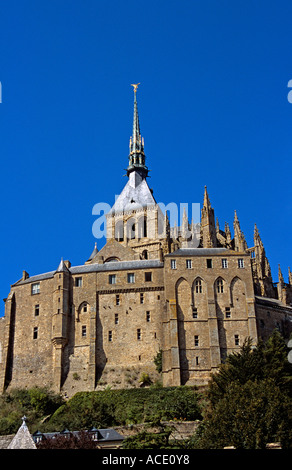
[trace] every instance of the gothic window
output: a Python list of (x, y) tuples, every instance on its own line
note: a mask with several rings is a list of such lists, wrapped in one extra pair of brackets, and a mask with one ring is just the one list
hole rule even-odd
[(224, 284), (222, 279), (218, 279), (216, 282), (216, 285), (217, 293), (223, 293), (224, 291)]
[(202, 293), (202, 281), (199, 279), (198, 278), (195, 282), (195, 292), (198, 293)]
[(145, 249), (142, 253), (142, 259), (148, 259), (148, 251), (146, 250)]
[(118, 241), (123, 241), (124, 239), (124, 224), (123, 220), (121, 220), (117, 222), (115, 226), (115, 239)]

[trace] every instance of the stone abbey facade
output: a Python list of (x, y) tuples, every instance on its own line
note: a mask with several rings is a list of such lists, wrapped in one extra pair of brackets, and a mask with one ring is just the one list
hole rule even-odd
[(273, 283), (269, 264), (257, 227), (254, 232), (254, 247), (248, 247), (236, 213), (234, 218), (233, 237), (228, 224), (221, 230), (205, 188), (200, 224), (189, 223), (185, 213), (180, 227), (170, 227), (168, 215), (162, 212), (147, 183), (148, 168), (145, 163), (144, 142), (141, 136), (135, 86), (133, 132), (131, 137), (127, 184), (107, 215), (107, 242), (100, 251), (95, 247), (89, 259), (81, 266), (72, 266), (69, 261), (61, 261), (55, 271), (32, 276), (24, 271), (21, 279), (11, 286), (11, 290), (5, 302), (5, 316), (0, 319), (0, 390), (18, 387), (46, 386), (71, 396), (78, 391), (101, 389), (108, 385), (119, 388), (137, 386), (143, 373), (148, 374), (153, 381), (159, 378), (154, 362), (158, 352), (162, 350), (162, 378), (164, 386), (191, 385), (206, 385), (211, 374), (230, 353), (239, 349), (246, 337), (251, 337), (256, 344), (259, 338), (267, 339), (274, 329), (278, 328), (284, 337), (288, 338), (292, 330), (292, 275), (289, 269), (289, 281), (285, 283), (279, 266), (279, 282)]

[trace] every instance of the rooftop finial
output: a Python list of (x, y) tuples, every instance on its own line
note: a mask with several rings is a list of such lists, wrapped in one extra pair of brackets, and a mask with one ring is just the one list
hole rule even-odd
[(137, 99), (136, 97), (137, 89), (140, 83), (130, 85), (134, 87), (134, 105), (133, 126), (133, 130), (132, 135), (130, 139), (130, 147), (129, 164), (127, 170), (127, 175), (129, 176), (131, 172), (135, 171), (140, 174), (142, 178), (146, 178), (148, 175), (148, 169), (145, 163), (144, 144), (144, 140), (141, 135), (140, 128), (138, 110)]
[(139, 83), (135, 84), (132, 84), (130, 85), (134, 87), (134, 93), (136, 94), (138, 86), (141, 84)]

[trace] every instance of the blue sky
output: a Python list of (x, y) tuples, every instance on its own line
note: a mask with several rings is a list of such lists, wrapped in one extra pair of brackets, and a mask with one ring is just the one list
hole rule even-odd
[[(126, 183), (125, 170), (128, 159), (128, 147), (132, 124), (133, 94), (131, 83), (141, 82), (137, 95), (142, 135), (145, 139), (145, 151), (151, 176), (149, 183), (158, 202), (202, 203), (205, 184), (222, 229), (226, 220), (232, 226), (235, 208), (249, 245), (253, 243), (254, 222), (258, 226), (272, 269), (275, 282), (280, 262), (286, 282), (288, 266), (292, 266), (291, 239), (292, 225), (291, 176), (292, 103), (288, 101), (288, 82), (292, 77), (292, 5), (291, 1), (163, 0), (132, 1), (70, 0), (31, 1), (11, 0), (0, 5), (0, 81), (2, 85), (2, 100), (0, 104), (1, 214), (1, 246), (0, 298), (7, 297), (11, 284), (17, 281), (25, 270), (31, 275), (54, 270), (62, 257), (75, 265), (84, 264), (94, 247), (92, 207), (99, 202), (112, 203)], [(105, 241), (98, 240), (99, 249)], [(0, 314), (4, 314), (4, 302)]]

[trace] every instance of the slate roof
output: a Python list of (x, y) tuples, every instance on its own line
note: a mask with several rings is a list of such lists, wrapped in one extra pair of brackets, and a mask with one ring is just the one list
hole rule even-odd
[(167, 257), (180, 256), (210, 256), (226, 253), (231, 250), (229, 250), (225, 248), (180, 248), (174, 252), (166, 255)]
[[(162, 268), (165, 264), (159, 260), (133, 260), (131, 261), (126, 261), (116, 262), (114, 261), (102, 264), (91, 264), (78, 266), (74, 266), (69, 268), (69, 272), (74, 275), (79, 274), (94, 272), (101, 272), (114, 271), (139, 269), (154, 268)], [(46, 273), (32, 276), (24, 280), (17, 281), (14, 285), (21, 285), (44, 280), (48, 279), (53, 277), (56, 271), (51, 271)]]
[(26, 418), (24, 416), (23, 418), (23, 422), (16, 434), (8, 446), (8, 449), (36, 449), (36, 445), (31, 435), (25, 422)]

